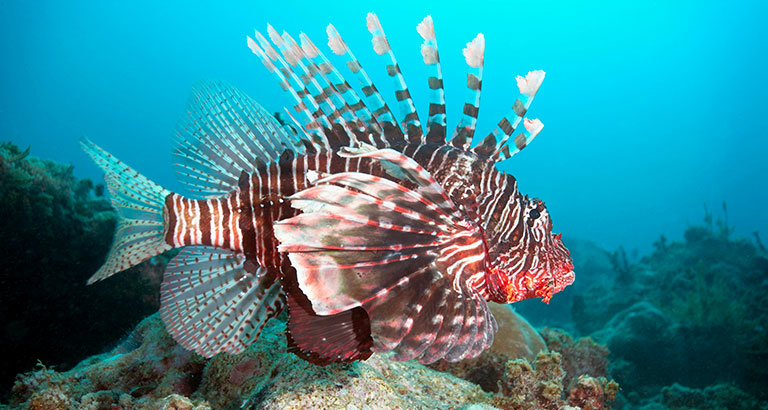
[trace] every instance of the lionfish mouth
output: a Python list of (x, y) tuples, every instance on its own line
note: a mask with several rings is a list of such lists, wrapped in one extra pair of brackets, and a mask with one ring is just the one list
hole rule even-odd
[(561, 241), (559, 235), (553, 237), (554, 245), (552, 249), (548, 251), (537, 266), (522, 274), (510, 279), (505, 285), (506, 303), (512, 303), (531, 298), (542, 298), (543, 303), (549, 303), (554, 294), (559, 292), (574, 282), (574, 268), (570, 254)]

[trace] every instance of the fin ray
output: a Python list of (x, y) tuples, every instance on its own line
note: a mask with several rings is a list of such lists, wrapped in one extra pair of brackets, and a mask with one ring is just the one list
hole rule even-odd
[(209, 246), (198, 246), (185, 247), (168, 265), (161, 288), (161, 316), (173, 338), (183, 346), (206, 357), (211, 357), (220, 352), (239, 353), (257, 338), (267, 320), (279, 314), (283, 307), (285, 297), (276, 276), (259, 267), (253, 272), (248, 272), (244, 267), (245, 257), (233, 252)]

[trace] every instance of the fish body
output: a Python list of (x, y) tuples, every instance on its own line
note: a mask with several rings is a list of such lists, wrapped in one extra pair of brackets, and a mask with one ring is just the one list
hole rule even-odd
[(480, 34), (464, 51), (469, 67), (464, 115), (449, 141), (447, 137), (441, 74), (433, 25), (429, 17), (418, 26), (425, 63), (435, 69), (430, 79), (430, 114), (424, 130), (376, 15), (367, 17), (376, 53), (388, 58), (387, 71), (394, 81), (401, 114), (400, 124), (332, 25), (328, 28), (330, 50), (347, 58), (347, 65), (360, 80), (365, 103), (324, 55), (302, 33), (300, 45), (287, 34), (280, 35), (270, 26), (267, 33), (277, 50), (259, 33), (247, 43), (296, 101), (294, 111), (305, 117), (290, 126), (280, 123), (253, 100), (225, 84), (205, 83), (195, 89), (186, 120), (179, 126), (174, 151), (179, 178), (197, 198), (166, 191), (85, 139), (83, 147), (105, 171), (107, 184), (121, 219), (106, 263), (88, 283), (103, 279), (167, 249), (183, 248), (168, 265), (161, 289), (161, 315), (173, 337), (184, 346), (208, 357), (223, 351), (237, 354), (256, 339), (266, 321), (288, 307), (288, 341), (292, 352), (316, 364), (362, 360), (374, 352), (393, 352), (392, 359), (428, 362), (474, 357), (491, 345), (497, 326), (486, 302), (508, 303), (539, 296), (546, 301), (573, 281), (573, 265), (560, 237), (551, 233), (552, 223), (542, 201), (519, 194), (515, 178), (498, 170), (496, 164), (522, 150), (542, 129), (539, 121), (524, 120), (525, 131), (512, 138), (543, 78), (543, 71), (517, 78), (521, 95), (494, 131), (470, 150), (478, 110), (484, 39)]

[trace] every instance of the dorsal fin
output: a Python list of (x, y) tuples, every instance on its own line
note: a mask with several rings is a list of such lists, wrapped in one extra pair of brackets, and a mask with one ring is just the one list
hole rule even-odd
[(334, 54), (345, 56), (347, 66), (358, 79), (362, 87), (362, 91), (366, 98), (374, 115), (379, 123), (383, 128), (385, 140), (385, 146), (391, 146), (400, 143), (405, 143), (406, 141), (400, 127), (397, 123), (393, 114), (383, 98), (358, 60), (346, 44), (334, 26), (329, 24), (326, 30), (329, 38), (329, 46)]
[(451, 141), (452, 145), (464, 150), (468, 150), (471, 144), (475, 131), (479, 112), (483, 70), (485, 42), (483, 34), (478, 34), (467, 46), (463, 51), (468, 68), (467, 77), (467, 92), (462, 114), (461, 119), (457, 126)]
[[(484, 36), (480, 33), (462, 50), (468, 66), (467, 81), (468, 92), (463, 108), (463, 112), (450, 141), (446, 142), (445, 94), (432, 16), (425, 17), (416, 29), (424, 41), (421, 47), (422, 59), (430, 69), (429, 84), (429, 115), (425, 134), (412, 98), (391, 47), (377, 16), (371, 12), (366, 17), (367, 28), (371, 34), (374, 52), (387, 58), (387, 73), (393, 79), (401, 117), (399, 123), (366, 72), (332, 24), (327, 26), (328, 44), (334, 53), (344, 57), (346, 64), (359, 80), (366, 102), (362, 101), (332, 64), (304, 34), (300, 35), (300, 45), (286, 33), (279, 35), (269, 26), (269, 36), (281, 52), (282, 56), (257, 32), (256, 41), (250, 39), (248, 44), (296, 101), (295, 110), (305, 116), (300, 121), (303, 129), (298, 133), (310, 135), (316, 149), (337, 149), (342, 146), (356, 146), (358, 142), (370, 144), (380, 149), (411, 143), (449, 144), (460, 149), (472, 151), (497, 163), (513, 156), (530, 143), (543, 127), (539, 120), (525, 120), (524, 129), (515, 136), (516, 129), (524, 117), (544, 77), (544, 71), (538, 70), (529, 72), (525, 77), (516, 77), (520, 94), (516, 99), (511, 110), (483, 140), (475, 134), (478, 117), (482, 83), (485, 43)], [(510, 141), (514, 142), (514, 147), (509, 147)]]
[(295, 54), (298, 64), (302, 71), (302, 78), (312, 92), (314, 98), (319, 101), (324, 102), (328, 107), (326, 114), (333, 123), (349, 124), (350, 129), (354, 129), (358, 132), (364, 126), (358, 118), (354, 116), (346, 103), (337, 91), (330, 83), (323, 72), (319, 68), (304, 48), (299, 45), (285, 30), (281, 35), (285, 43), (289, 45), (289, 49)]
[(349, 114), (348, 108), (336, 91), (323, 78), (319, 71), (305, 54), (303, 50), (288, 33), (284, 32), (281, 36), (283, 43), (281, 51), (287, 59), (289, 54), (294, 62), (291, 68), (302, 80), (305, 85), (304, 92), (309, 93), (319, 105), (323, 113), (334, 126), (338, 125), (344, 132), (336, 132), (332, 129), (326, 130), (332, 150), (351, 143), (356, 143), (357, 136), (363, 126), (356, 118), (349, 115), (345, 118), (343, 114)]
[[(516, 76), (517, 84), (520, 94), (515, 101), (512, 108), (496, 127), (481, 143), (474, 148), (474, 152), (478, 154), (489, 158), (495, 155), (498, 151), (502, 150), (513, 133), (526, 114), (543, 80), (545, 75), (544, 71), (536, 70), (528, 73), (526, 77)], [(540, 131), (541, 127), (539, 121), (532, 129)], [(524, 137), (523, 142), (528, 138)]]
[[(274, 60), (278, 59), (277, 53), (266, 41), (260, 33), (256, 32), (256, 37), (261, 45), (251, 38), (247, 36), (247, 43), (252, 52), (258, 56), (267, 69), (275, 75), (282, 89), (290, 93), (296, 103), (294, 107), (295, 111), (302, 114), (300, 122), (302, 130), (309, 135), (313, 144), (317, 150), (322, 149), (328, 146), (327, 138), (322, 128), (318, 123), (312, 113), (294, 88), (281, 70), (276, 67)], [(261, 48), (266, 45), (264, 49)]]
[(379, 146), (384, 146), (384, 144), (381, 126), (368, 108), (355, 91), (327, 58), (304, 33), (300, 33), (301, 46), (305, 53), (315, 64), (319, 71), (332, 87), (344, 100), (350, 110), (350, 114), (356, 118), (367, 127), (367, 131), (374, 139), (369, 143)]
[(442, 74), (433, 22), (431, 16), (427, 16), (423, 20), (417, 27), (417, 31), (424, 40), (424, 42), (421, 47), (421, 52), (424, 63), (431, 68), (431, 73), (428, 79), (429, 95), (429, 114), (425, 142), (441, 144), (445, 143), (446, 135), (446, 116), (445, 97)]
[(304, 152), (303, 145), (287, 132), (273, 116), (244, 94), (224, 83), (212, 82), (202, 82), (193, 88), (186, 115), (177, 126), (173, 150), (176, 170), (180, 181), (193, 192), (203, 197), (221, 196), (233, 190), (242, 171), (253, 172), (256, 168), (279, 158), (280, 154), (287, 149), (300, 153)]
[(400, 120), (406, 132), (407, 139), (412, 142), (417, 142), (421, 141), (423, 133), (420, 120), (413, 101), (406, 83), (396, 59), (377, 16), (373, 13), (368, 13), (366, 20), (368, 29), (372, 36), (372, 42), (374, 50), (378, 55), (382, 55), (386, 54), (388, 58), (388, 64), (386, 65), (387, 73), (393, 80), (395, 88), (395, 95), (398, 102), (401, 118)]

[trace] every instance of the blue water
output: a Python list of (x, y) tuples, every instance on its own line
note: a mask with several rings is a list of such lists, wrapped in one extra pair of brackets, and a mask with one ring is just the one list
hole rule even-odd
[(553, 216), (555, 228), (568, 236), (591, 239), (610, 249), (620, 245), (645, 251), (661, 233), (676, 239), (687, 225), (702, 221), (703, 205), (719, 210), (722, 201), (728, 201), (729, 220), (739, 235), (748, 236), (757, 229), (768, 236), (767, 191), (765, 155), (768, 150), (766, 51), (766, 2), (659, 1), (649, 2), (558, 1), (504, 2), (391, 2), (362, 5), (358, 2), (293, 2), (285, 7), (257, 1), (188, 3), (139, 0), (130, 2), (42, 2), (0, 1), (0, 139), (31, 147), (34, 155), (76, 165), (76, 174), (101, 179), (100, 172), (77, 147), (78, 136), (87, 136), (164, 186), (178, 189), (170, 164), (170, 139), (192, 84), (202, 79), (223, 79), (245, 91), (270, 110), (278, 111), (290, 102), (246, 45), (245, 38), (256, 28), (264, 31), (268, 22), (295, 35), (302, 29), (320, 46), (325, 46), (324, 26), (332, 21), (383, 92), (390, 89), (384, 68), (371, 49), (364, 15), (369, 11), (378, 12), (422, 116), (426, 117), (426, 72), (419, 53), (420, 38), (414, 28), (427, 13), (434, 17), (446, 84), (449, 126), (456, 123), (463, 102), (465, 70), (461, 50), (479, 31), (486, 35), (485, 79), (478, 132), (485, 135), (510, 107), (516, 93), (513, 76), (543, 68), (548, 75), (529, 113), (547, 125), (537, 141), (504, 167), (518, 178), (521, 191), (545, 200)]

